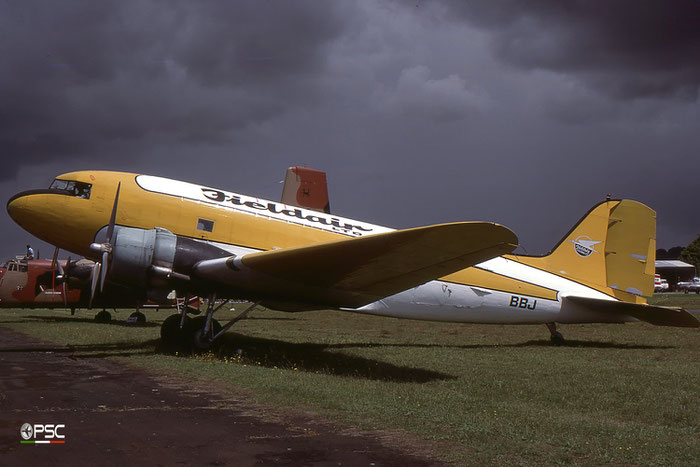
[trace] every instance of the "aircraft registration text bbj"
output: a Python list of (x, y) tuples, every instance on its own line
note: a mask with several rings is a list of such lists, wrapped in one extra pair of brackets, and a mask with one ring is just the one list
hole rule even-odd
[(525, 308), (532, 310), (536, 308), (537, 304), (537, 300), (533, 298), (532, 302), (529, 302), (529, 299), (526, 297), (511, 296), (510, 303), (510, 307)]

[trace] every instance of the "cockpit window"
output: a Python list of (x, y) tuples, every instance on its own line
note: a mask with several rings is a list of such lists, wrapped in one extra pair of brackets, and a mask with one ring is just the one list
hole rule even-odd
[(80, 198), (89, 199), (92, 185), (90, 184), (77, 181), (63, 180), (59, 179), (55, 179), (50, 186), (49, 189), (52, 189), (64, 191), (73, 196)]

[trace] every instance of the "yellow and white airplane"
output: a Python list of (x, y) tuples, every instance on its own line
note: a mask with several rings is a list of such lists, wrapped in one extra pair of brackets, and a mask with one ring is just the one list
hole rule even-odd
[(632, 200), (607, 200), (593, 207), (550, 252), (540, 257), (511, 254), (518, 244), (517, 235), (501, 225), (483, 222), (460, 222), (397, 230), (312, 210), (162, 177), (103, 171), (80, 171), (58, 176), (48, 188), (19, 193), (8, 200), (7, 211), (18, 224), (42, 240), (97, 261), (92, 276), (92, 294), (107, 280), (139, 289), (152, 300), (163, 296), (173, 289), (210, 298), (206, 315), (190, 320), (183, 311), (166, 319), (160, 333), (166, 341), (192, 340), (196, 346), (205, 348), (251, 308), (222, 328), (212, 317), (216, 310), (216, 298), (243, 299), (285, 312), (328, 308), (400, 318), (470, 323), (547, 324), (555, 343), (562, 340), (555, 323), (618, 323), (641, 320), (658, 325), (698, 327), (700, 322), (685, 310), (646, 305), (646, 298), (653, 294), (656, 219), (654, 210)]

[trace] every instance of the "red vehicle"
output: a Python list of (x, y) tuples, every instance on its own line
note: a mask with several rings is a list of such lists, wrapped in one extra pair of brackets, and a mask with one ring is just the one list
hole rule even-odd
[[(69, 307), (74, 308), (80, 303), (81, 291), (80, 286), (73, 281), (57, 280), (61, 269), (65, 270), (68, 266), (67, 261), (60, 261), (60, 267), (51, 260), (27, 260), (19, 258), (13, 258), (0, 265), (0, 306), (18, 308), (42, 308)], [(72, 267), (77, 267), (79, 262), (71, 263)], [(88, 263), (92, 262), (83, 260)]]
[[(90, 293), (90, 276), (95, 262), (83, 259), (76, 261), (57, 260), (57, 261), (36, 259), (26, 260), (22, 256), (7, 260), (0, 267), (0, 308), (70, 308), (73, 314), (77, 308), (91, 308), (89, 301)], [(177, 306), (177, 299), (169, 299), (162, 303), (150, 303), (144, 298), (137, 295), (130, 289), (112, 284), (108, 284), (102, 294), (94, 299), (93, 307), (104, 309), (95, 316), (97, 321), (111, 321), (111, 316), (104, 308), (137, 308), (136, 312), (130, 317), (130, 321), (143, 322), (146, 316), (137, 309), (142, 308), (171, 308)], [(189, 307), (194, 311), (199, 308), (198, 299), (188, 301)]]

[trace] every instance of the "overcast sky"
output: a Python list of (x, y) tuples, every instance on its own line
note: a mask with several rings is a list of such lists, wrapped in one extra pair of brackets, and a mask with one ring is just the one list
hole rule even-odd
[[(699, 182), (700, 1), (567, 1), (556, 0), (520, 1), (415, 0), (305, 1), (298, 0), (200, 1), (4, 1), (0, 1), (0, 196), (4, 202), (17, 191), (46, 187), (60, 173), (84, 169), (108, 169), (159, 175), (277, 200), (286, 167), (305, 164), (327, 172), (333, 213), (398, 228), (465, 220), (495, 221), (514, 229), (527, 253), (545, 253), (589, 208), (610, 193), (613, 197), (638, 199), (658, 211), (658, 245), (665, 248), (689, 243), (700, 233)], [(5, 257), (23, 253), (26, 242), (34, 243), (48, 257), (52, 249), (18, 228), (2, 208), (0, 254)]]

